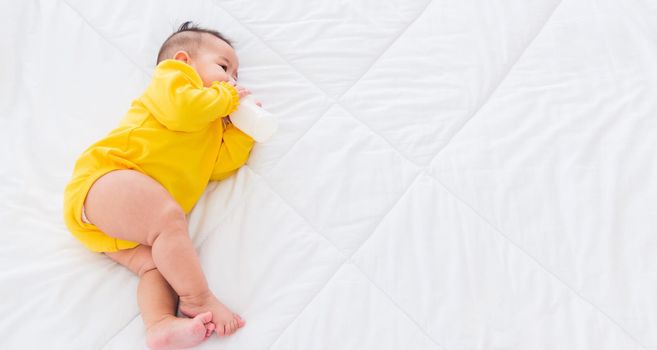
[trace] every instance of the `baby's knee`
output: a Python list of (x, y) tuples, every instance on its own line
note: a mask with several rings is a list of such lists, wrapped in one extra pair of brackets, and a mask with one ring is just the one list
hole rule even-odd
[(136, 274), (140, 277), (141, 277), (146, 273), (153, 270), (157, 269), (156, 265), (155, 264), (152, 259), (151, 257), (150, 259), (143, 261), (138, 267), (136, 271)]
[(106, 253), (110, 258), (124, 266), (137, 275), (141, 277), (147, 272), (157, 268), (152, 258), (151, 247), (141, 245), (129, 250), (123, 250), (112, 253)]
[(181, 207), (174, 200), (169, 203), (163, 204), (160, 210), (159, 216), (161, 220), (160, 222), (164, 222), (170, 224), (182, 224), (186, 225), (186, 217), (185, 213)]
[(186, 216), (182, 208), (175, 202), (173, 203), (168, 203), (163, 205), (159, 211), (156, 222), (157, 227), (152, 230), (152, 234), (148, 238), (148, 243), (152, 246), (156, 239), (162, 235), (187, 234), (187, 221)]
[(156, 269), (156, 266), (153, 260), (152, 256), (152, 252), (150, 247), (143, 246), (139, 246), (137, 250), (135, 250), (129, 261), (130, 269), (136, 274), (141, 277), (147, 272)]

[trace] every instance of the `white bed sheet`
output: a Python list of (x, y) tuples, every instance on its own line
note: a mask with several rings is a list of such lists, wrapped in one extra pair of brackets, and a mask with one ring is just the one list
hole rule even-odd
[(281, 121), (279, 133), (270, 142), (257, 145), (247, 166), (225, 182), (212, 183), (190, 216), (190, 230), (211, 286), (223, 301), (247, 320), (247, 326), (229, 339), (210, 338), (199, 349), (614, 349), (657, 349), (657, 4), (649, 0), (363, 1), (127, 1), (37, 0), (0, 3), (3, 54), (0, 58), (0, 176), (0, 298), (0, 349), (143, 349), (144, 331), (135, 299), (137, 278), (102, 256), (87, 251), (68, 234), (61, 218), (62, 193), (78, 153), (114, 127), (129, 105), (148, 83), (159, 44), (183, 21), (190, 20), (221, 31), (234, 40), (241, 63), (240, 79)]

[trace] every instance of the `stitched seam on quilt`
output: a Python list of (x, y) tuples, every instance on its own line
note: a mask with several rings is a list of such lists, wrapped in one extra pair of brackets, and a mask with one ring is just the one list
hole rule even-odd
[(335, 270), (322, 286), (318, 289), (312, 297), (303, 307), (290, 322), (288, 325), (283, 328), (275, 339), (266, 349), (271, 349), (304, 312), (317, 298), (321, 293), (329, 285), (331, 280), (335, 277), (340, 269), (347, 263), (348, 259), (344, 252), (323, 234), (303, 215), (282, 196), (271, 186), (265, 178), (249, 167), (249, 170), (255, 174), (260, 180), (274, 195), (300, 218), (303, 220), (306, 225), (314, 231), (316, 235), (314, 237), (318, 236), (332, 246), (335, 250), (343, 259), (341, 263), (337, 266)]
[(400, 306), (395, 299), (382, 289), (378, 284), (374, 282), (366, 272), (353, 260), (353, 256), (361, 250), (361, 248), (365, 246), (367, 242), (371, 240), (385, 220), (394, 210), (408, 194), (422, 175), (426, 174), (426, 171), (420, 171), (404, 192), (402, 194), (393, 204), (373, 230), (366, 240), (361, 243), (358, 248), (351, 253), (348, 259), (368, 281), (372, 286), (378, 290), (403, 314), (435, 345), (444, 350), (448, 350), (449, 349), (440, 342), (432, 337), (425, 328), (420, 325), (417, 320), (408, 313), (406, 309)]
[(557, 11), (564, 0), (561, 0), (547, 17), (543, 25), (539, 29), (534, 37), (529, 41), (527, 45), (520, 53), (514, 62), (508, 68), (505, 74), (500, 78), (498, 82), (489, 92), (485, 99), (480, 104), (460, 126), (437, 153), (428, 161), (427, 165), (431, 164), (451, 142), (466, 126), (470, 121), (474, 119), (479, 112), (490, 100), (490, 99), (508, 77), (510, 73), (534, 42), (540, 35), (548, 24), (553, 16)]
[(354, 263), (352, 263), (374, 288), (375, 288), (397, 308), (401, 313), (417, 327), (419, 331), (423, 334), (435, 345), (440, 348), (444, 350), (449, 350), (446, 346), (439, 342), (430, 335), (425, 328), (420, 325), (406, 310), (397, 303), (393, 297), (392, 297), (370, 278), (361, 267)]
[(479, 212), (462, 198), (458, 196), (435, 176), (427, 171), (430, 178), (443, 188), (453, 197), (465, 205), (491, 228), (506, 240), (510, 245), (518, 250), (524, 255), (531, 259), (539, 268), (550, 275), (582, 301), (590, 306), (624, 333), (638, 345), (647, 350), (649, 349), (645, 346), (628, 331), (599, 307), (581, 294), (561, 278), (554, 272), (546, 266), (538, 259), (513, 240)]
[(354, 265), (364, 278), (386, 298), (404, 315), (435, 345), (444, 350), (448, 349), (438, 341), (429, 335), (427, 331), (403, 308), (387, 293), (378, 285), (353, 261), (353, 257), (376, 233), (379, 227), (413, 187), (417, 180), (427, 171), (420, 171), (410, 183), (397, 200), (395, 200), (391, 206), (382, 217), (375, 227), (370, 235), (355, 249), (347, 256), (330, 240), (316, 228), (312, 224), (309, 220), (304, 217), (297, 209), (285, 200), (265, 179), (254, 170), (250, 168), (249, 169), (255, 174), (265, 183), (275, 195), (301, 218), (318, 235), (334, 247), (339, 254), (346, 258), (336, 268), (334, 272), (318, 290), (315, 294), (280, 333), (268, 348), (272, 349), (287, 332), (294, 323), (303, 315), (305, 311), (329, 285), (331, 281), (343, 267), (348, 263)]
[(448, 348), (436, 339), (430, 335), (426, 329), (420, 325), (418, 321), (407, 312), (407, 310), (399, 305), (396, 300), (371, 279), (369, 275), (352, 259), (376, 234), (380, 226), (384, 223), (386, 219), (402, 201), (412, 189), (418, 180), (422, 175), (426, 175), (427, 171), (423, 170), (424, 171), (419, 171), (415, 178), (397, 200), (393, 202), (393, 204), (372, 231), (372, 233), (360, 244), (358, 248), (353, 251), (348, 258), (349, 262), (356, 267), (363, 277), (384, 296), (403, 314), (436, 346), (444, 350), (448, 350)]
[(354, 113), (340, 105), (341, 108), (358, 123), (364, 126), (368, 131), (382, 139), (391, 149), (397, 153), (404, 159), (410, 163), (422, 169), (426, 168), (428, 166), (421, 164), (417, 163), (416, 161), (412, 159), (401, 151), (391, 143), (391, 141), (360, 119), (354, 115)]
[[(448, 190), (453, 196), (466, 205), (476, 214), (480, 217), (515, 247), (536, 262), (540, 267), (559, 281), (583, 301), (599, 312), (639, 345), (645, 348), (636, 338), (611, 317), (590, 301), (577, 292), (553, 272), (540, 263), (536, 258), (528, 253), (521, 247), (516, 244), (498, 229), (476, 211), (467, 202), (453, 194), (450, 190)], [(507, 78), (510, 72), (521, 59), (527, 50), (541, 33), (547, 25), (552, 17), (556, 12), (562, 2), (561, 0), (554, 8), (544, 23), (527, 45), (520, 53), (514, 63), (510, 65), (505, 74), (499, 81), (495, 87), (491, 90), (486, 98), (471, 115), (452, 136), (443, 147), (427, 164), (431, 164), (435, 158), (439, 155), (461, 130), (463, 130), (466, 124), (473, 119), (485, 104), (489, 101), (491, 97), (499, 87)], [(347, 262), (352, 262), (370, 282), (374, 286), (390, 299), (393, 304), (397, 306), (400, 311), (408, 316), (405, 310), (402, 308), (386, 293), (363, 272), (360, 267), (351, 261), (351, 257), (375, 234), (377, 228), (388, 214), (394, 209), (395, 205), (385, 214), (367, 239), (361, 243), (357, 249), (350, 255), (348, 261), (343, 262), (338, 268), (336, 272)], [(384, 137), (359, 119), (349, 110), (343, 106), (340, 102), (333, 103), (338, 105), (354, 118), (369, 129), (373, 133), (388, 143), (388, 145), (410, 162), (417, 165), (417, 163), (405, 155), (390, 143), (388, 139)], [(306, 306), (279, 336), (276, 340), (269, 348), (270, 350), (287, 330), (301, 315), (306, 308), (312, 301), (306, 305)], [(401, 37), (406, 30), (418, 19), (428, 6), (418, 16), (388, 47), (389, 48), (393, 45), (395, 41)], [(368, 69), (357, 81), (338, 98), (339, 101), (345, 93), (351, 90), (366, 73)], [(409, 317), (419, 328), (422, 332), (426, 334), (426, 332), (413, 318)], [(310, 223), (304, 216), (304, 219), (319, 235), (324, 236), (310, 224)], [(389, 50), (387, 49), (374, 61), (373, 65)], [(446, 188), (440, 181), (427, 172), (431, 178), (439, 183)], [(415, 180), (413, 180), (402, 196), (413, 186)], [(286, 201), (287, 205), (294, 210), (302, 217), (298, 211)], [(432, 337), (428, 337), (439, 346), (444, 347), (435, 341)], [(316, 294), (319, 294), (328, 284), (328, 280), (322, 289)], [(297, 142), (307, 134), (304, 133), (297, 141)], [(272, 187), (268, 184), (272, 191), (278, 194)], [(328, 107), (330, 111), (332, 106)], [(262, 38), (258, 37), (263, 42)], [(318, 119), (313, 125), (317, 123)], [(289, 62), (285, 62), (289, 65)], [(422, 173), (421, 171), (418, 176)]]
[(355, 80), (353, 84), (348, 88), (337, 98), (338, 104), (340, 99), (353, 89), (377, 63), (394, 45), (408, 30), (411, 27), (419, 20), (433, 2), (432, 0), (429, 0), (424, 7), (413, 20), (411, 20), (405, 28), (401, 31), (386, 45), (386, 49), (382, 52), (371, 62), (366, 70)]
[(294, 323), (302, 316), (305, 311), (329, 285), (331, 280), (336, 276), (338, 272), (345, 264), (350, 263), (355, 266), (368, 281), (372, 285), (383, 293), (390, 301), (394, 305), (398, 308), (400, 312), (407, 316), (420, 330), (424, 334), (436, 345), (446, 350), (444, 346), (428, 335), (426, 331), (412, 318), (403, 309), (399, 308), (398, 304), (393, 300), (375, 284), (372, 281), (369, 277), (362, 273), (362, 270), (351, 259), (360, 249), (375, 233), (386, 217), (390, 214), (400, 201), (410, 190), (423, 172), (419, 171), (415, 178), (411, 181), (407, 187), (382, 217), (368, 237), (355, 249), (347, 256), (344, 252), (322, 233), (303, 215), (272, 187), (263, 176), (259, 175), (255, 170), (249, 168), (254, 174), (258, 176), (261, 180), (278, 198), (310, 227), (317, 235), (321, 237), (333, 247), (344, 259), (337, 267), (333, 274), (327, 280), (317, 291), (314, 296), (310, 299), (285, 328), (283, 328), (279, 334), (267, 349), (273, 348), (277, 343), (287, 332)]
[[(263, 38), (222, 6), (214, 1), (209, 2), (230, 16), (240, 25), (255, 37), (273, 53), (279, 57), (283, 62), (294, 70), (303, 78), (322, 93), (330, 102), (327, 110), (318, 117), (313, 123), (291, 146), (286, 152), (282, 154), (276, 162), (272, 166), (274, 169), (278, 164), (299, 142), (331, 109), (335, 105), (340, 105), (344, 110), (348, 110), (338, 101), (348, 92), (362, 79), (383, 56), (423, 14), (432, 2), (432, 0), (429, 0), (423, 9), (419, 11), (416, 17), (412, 20), (386, 45), (384, 50), (370, 63), (370, 65), (357, 80), (352, 83), (346, 90), (337, 97), (333, 97), (289, 62), (285, 57), (267, 43)], [(389, 145), (391, 143), (384, 138)]]
[(113, 42), (107, 38), (107, 37), (88, 21), (89, 20), (85, 17), (74, 7), (66, 0), (61, 0), (62, 4), (63, 3), (70, 9), (90, 28), (107, 43), (121, 54), (138, 69), (146, 75), (150, 80), (151, 74), (136, 62), (124, 51)]
[[(645, 349), (648, 349), (642, 344), (628, 331), (624, 328), (614, 319), (589, 300), (585, 298), (564, 281), (557, 275), (542, 264), (533, 256), (518, 245), (475, 210), (471, 205), (464, 200), (458, 197), (427, 170), (427, 174), (435, 181), (447, 189), (450, 194), (466, 205), (476, 214), (515, 247), (533, 260), (543, 269), (559, 281), (570, 290), (578, 297), (591, 306), (605, 317), (620, 329), (634, 341)], [(515, 62), (510, 66), (505, 74), (491, 91), (488, 96), (468, 119), (462, 125), (460, 129), (455, 132), (449, 140), (437, 154), (426, 164), (427, 168), (433, 161), (465, 126), (469, 121), (473, 119), (482, 107), (488, 102), (490, 98), (499, 87), (506, 79), (511, 71), (520, 60), (527, 50), (541, 33), (544, 29), (563, 1), (561, 0), (554, 8), (534, 37), (518, 56)], [(393, 147), (387, 139), (360, 120), (349, 110), (343, 106), (340, 106), (346, 111), (355, 119), (359, 121), (372, 132), (388, 142), (390, 146), (406, 159), (412, 163), (417, 164), (411, 159), (395, 147)], [(370, 282), (378, 288), (380, 287), (370, 280)], [(354, 254), (363, 246), (361, 245), (354, 253)], [(375, 231), (373, 231), (370, 237), (374, 235)]]
[[(369, 131), (378, 136), (388, 144), (388, 146), (398, 153), (405, 159), (413, 164), (417, 164), (394, 147), (388, 139), (377, 133), (355, 116), (338, 101), (352, 89), (372, 68), (381, 58), (425, 12), (431, 3), (429, 0), (424, 8), (417, 15), (386, 47), (375, 59), (354, 83), (335, 99), (314, 82), (307, 77), (279, 53), (270, 46), (266, 41), (219, 4), (213, 3), (220, 8), (259, 40), (285, 63), (292, 68), (300, 75), (314, 86), (328, 98), (331, 102), (328, 107), (290, 147), (271, 168), (275, 168), (286, 155), (291, 152), (294, 148), (327, 113), (332, 109), (334, 105), (338, 105), (354, 119), (358, 122), (366, 126)], [(280, 339), (286, 334), (289, 329), (327, 286), (341, 268), (348, 262), (352, 262), (351, 259), (355, 253), (359, 251), (362, 246), (374, 236), (377, 229), (399, 201), (399, 198), (384, 215), (367, 238), (351, 253), (349, 257), (338, 266), (333, 274), (306, 305), (302, 308), (296, 316), (281, 332), (268, 349), (273, 348)], [(329, 243), (343, 256), (345, 255), (338, 247), (323, 234), (304, 216), (293, 206), (284, 199), (265, 179), (254, 170), (250, 168), (270, 189), (274, 193), (291, 209), (306, 222), (308, 226), (314, 230), (316, 234), (323, 237)], [(387, 294), (367, 276), (363, 274), (370, 284), (383, 293), (398, 310), (408, 317), (419, 329), (426, 336), (436, 345), (444, 349), (446, 348), (429, 336), (424, 328), (420, 327), (416, 320), (412, 318)], [(410, 190), (417, 179), (423, 173), (419, 170), (417, 176), (402, 193), (401, 198)], [(358, 266), (359, 271), (363, 272)]]

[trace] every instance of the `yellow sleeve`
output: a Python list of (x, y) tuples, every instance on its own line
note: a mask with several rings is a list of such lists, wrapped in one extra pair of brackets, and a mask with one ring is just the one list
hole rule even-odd
[(198, 131), (217, 119), (228, 115), (236, 109), (239, 103), (239, 96), (236, 89), (225, 82), (215, 82), (209, 87), (204, 87), (201, 79), (197, 72), (190, 66), (183, 62), (175, 60), (165, 60), (158, 65), (154, 73), (152, 81), (140, 99), (146, 107), (160, 123), (170, 130), (188, 132)]
[(245, 164), (248, 159), (251, 150), (255, 142), (252, 138), (240, 130), (231, 123), (227, 125), (224, 131), (218, 157), (212, 174), (210, 180), (215, 181), (222, 180), (234, 174), (241, 166)]

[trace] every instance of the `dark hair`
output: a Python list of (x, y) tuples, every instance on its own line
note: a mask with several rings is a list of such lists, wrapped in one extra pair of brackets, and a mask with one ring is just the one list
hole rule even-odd
[(176, 51), (181, 50), (187, 51), (192, 55), (200, 47), (202, 39), (202, 34), (209, 34), (217, 38), (222, 40), (232, 47), (231, 41), (224, 36), (218, 31), (205, 28), (199, 26), (190, 21), (186, 21), (179, 27), (177, 31), (171, 34), (163, 43), (158, 53), (157, 60), (157, 64), (158, 64), (165, 59), (170, 58)]

